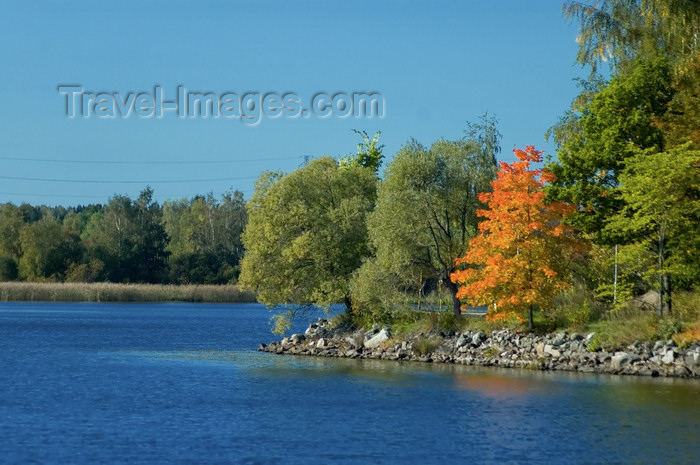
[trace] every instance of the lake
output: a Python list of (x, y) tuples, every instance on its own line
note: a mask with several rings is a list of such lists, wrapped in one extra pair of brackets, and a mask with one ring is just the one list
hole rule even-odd
[(700, 463), (700, 381), (621, 377), (489, 369), (445, 365), (290, 357), (256, 352), (258, 344), (276, 339), (270, 332), (269, 311), (258, 304), (132, 304), (0, 303), (0, 463), (15, 464), (228, 464), (458, 464), (462, 463), (507, 464), (549, 463), (564, 464), (693, 464)]

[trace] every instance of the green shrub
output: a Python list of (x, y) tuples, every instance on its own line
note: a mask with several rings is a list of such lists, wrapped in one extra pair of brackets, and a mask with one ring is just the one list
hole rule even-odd
[(656, 339), (668, 340), (675, 334), (683, 331), (685, 326), (682, 322), (677, 319), (673, 318), (667, 318), (659, 321), (657, 326)]
[(581, 284), (577, 284), (569, 290), (562, 291), (554, 298), (552, 309), (546, 311), (544, 317), (553, 324), (555, 328), (567, 327), (577, 330), (583, 329), (589, 321), (599, 319), (603, 312), (603, 307), (595, 298), (594, 293)]
[(598, 333), (596, 333), (592, 338), (590, 341), (587, 346), (587, 350), (590, 352), (596, 352), (600, 350), (601, 350), (601, 346), (600, 339)]
[(413, 353), (420, 356), (424, 356), (431, 353), (440, 345), (441, 341), (437, 339), (433, 338), (420, 338), (413, 343), (412, 348)]

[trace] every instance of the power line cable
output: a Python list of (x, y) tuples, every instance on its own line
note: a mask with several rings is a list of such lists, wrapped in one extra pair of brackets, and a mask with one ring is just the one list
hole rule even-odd
[(292, 157), (268, 158), (228, 160), (219, 160), (177, 161), (172, 160), (168, 161), (140, 161), (118, 160), (62, 160), (42, 158), (34, 158), (12, 157), (7, 157), (0, 157), (0, 160), (51, 163), (84, 164), (139, 164), (144, 165), (151, 164), (155, 165), (180, 164), (226, 164), (235, 163), (258, 162), (278, 161), (289, 160), (296, 160), (303, 157)]
[(104, 180), (85, 180), (67, 179), (45, 178), (20, 177), (8, 176), (0, 176), (0, 179), (26, 181), (48, 182), (65, 183), (82, 183), (105, 184), (151, 184), (174, 183), (216, 182), (233, 181), (252, 179), (257, 179), (259, 176), (250, 176), (226, 178), (200, 179), (170, 180), (130, 180), (126, 181)]

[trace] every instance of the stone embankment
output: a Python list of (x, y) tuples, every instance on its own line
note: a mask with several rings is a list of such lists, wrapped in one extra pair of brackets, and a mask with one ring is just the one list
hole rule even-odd
[(269, 345), (261, 344), (258, 350), (278, 354), (445, 363), (544, 370), (557, 370), (614, 374), (700, 378), (700, 344), (697, 340), (687, 348), (681, 349), (671, 340), (653, 342), (637, 342), (618, 352), (594, 351), (588, 349), (595, 346), (595, 334), (582, 335), (575, 333), (560, 332), (546, 335), (520, 334), (510, 330), (493, 331), (490, 335), (480, 331), (468, 331), (461, 333), (432, 331), (402, 340), (393, 339), (389, 328), (376, 328), (370, 331), (352, 331), (340, 328), (331, 328), (326, 320), (320, 320), (308, 328), (304, 334), (296, 334)]

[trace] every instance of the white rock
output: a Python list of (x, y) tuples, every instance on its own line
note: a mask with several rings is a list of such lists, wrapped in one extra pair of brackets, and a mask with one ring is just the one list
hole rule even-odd
[(385, 341), (389, 339), (389, 334), (384, 328), (380, 332), (375, 335), (370, 339), (364, 342), (364, 347), (366, 348), (373, 349), (378, 347)]
[(629, 364), (638, 359), (638, 357), (632, 355), (625, 352), (617, 352), (611, 359), (611, 364), (612, 368), (619, 369), (624, 365)]
[(676, 353), (672, 349), (668, 349), (662, 359), (662, 363), (667, 364), (671, 364), (674, 362)]

